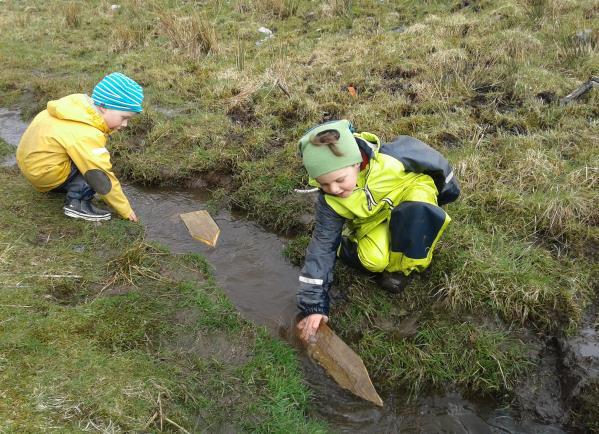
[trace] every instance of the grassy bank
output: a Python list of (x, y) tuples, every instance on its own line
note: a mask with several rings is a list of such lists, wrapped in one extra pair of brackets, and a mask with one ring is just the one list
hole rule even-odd
[(248, 431), (253, 432), (322, 432), (324, 428), (306, 419), (303, 413), (308, 397), (292, 350), (241, 318), (212, 279), (209, 266), (197, 255), (174, 257), (159, 247), (145, 242), (139, 226), (120, 220), (97, 225), (65, 219), (60, 211), (63, 198), (42, 196), (14, 173), (0, 168), (0, 274), (2, 282), (0, 286), (0, 430), (4, 432), (35, 432), (97, 430), (105, 432), (180, 431), (177, 424), (190, 432)]
[(9, 145), (1, 139), (0, 140), (0, 160), (5, 158), (12, 154), (14, 151), (13, 147)]
[[(599, 235), (597, 125), (599, 94), (596, 89), (565, 107), (558, 100), (599, 70), (597, 20), (599, 12), (593, 0), (363, 1), (248, 0), (192, 2), (126, 0), (114, 11), (108, 1), (46, 3), (33, 1), (6, 1), (0, 24), (0, 52), (6, 61), (0, 77), (2, 104), (21, 107), (28, 117), (44, 107), (46, 100), (74, 92), (87, 92), (108, 71), (123, 70), (145, 86), (148, 107), (126, 132), (112, 138), (112, 152), (120, 175), (136, 182), (185, 185), (212, 189), (227, 204), (244, 208), (252, 217), (277, 230), (309, 233), (301, 218), (312, 210), (308, 202), (291, 192), (308, 181), (296, 156), (296, 141), (305, 129), (325, 119), (349, 117), (359, 130), (376, 132), (386, 141), (399, 134), (413, 135), (435, 147), (451, 159), (464, 192), (460, 200), (446, 208), (454, 221), (440, 244), (431, 272), (415, 280), (403, 298), (394, 299), (377, 290), (367, 277), (356, 276), (339, 266), (337, 303), (332, 316), (335, 329), (352, 341), (378, 379), (391, 389), (399, 384), (417, 392), (421, 387), (454, 384), (482, 393), (508, 393), (523, 375), (530, 375), (535, 356), (524, 348), (528, 339), (576, 331), (586, 305), (595, 300)], [(396, 330), (416, 317), (416, 328), (406, 336)], [(274, 37), (265, 41), (257, 29), (263, 25), (274, 31)], [(291, 248), (299, 259), (307, 237), (302, 237)], [(354, 98), (346, 89), (351, 85), (358, 91)]]

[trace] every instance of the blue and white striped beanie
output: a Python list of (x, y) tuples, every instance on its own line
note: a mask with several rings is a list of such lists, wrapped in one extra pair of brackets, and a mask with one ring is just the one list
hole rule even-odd
[(93, 90), (92, 97), (94, 104), (100, 107), (116, 110), (134, 112), (138, 113), (142, 111), (142, 104), (144, 96), (142, 87), (132, 79), (121, 73), (116, 72), (108, 75), (97, 84)]

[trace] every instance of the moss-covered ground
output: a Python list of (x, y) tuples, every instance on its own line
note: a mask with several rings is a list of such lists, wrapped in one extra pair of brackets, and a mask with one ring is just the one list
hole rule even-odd
[[(454, 165), (463, 196), (446, 209), (454, 220), (440, 244), (431, 271), (415, 280), (403, 296), (395, 299), (378, 290), (370, 279), (338, 266), (337, 301), (332, 314), (332, 326), (358, 350), (381, 386), (393, 388), (399, 385), (417, 393), (422, 387), (458, 385), (469, 391), (502, 395), (510, 392), (519, 379), (534, 372), (534, 358), (526, 348), (526, 338), (575, 332), (587, 305), (596, 300), (597, 276), (599, 155), (597, 151), (598, 89), (565, 106), (558, 101), (599, 70), (597, 21), (599, 10), (593, 0), (356, 1), (244, 0), (191, 2), (168, 0), (124, 0), (113, 10), (111, 1), (68, 2), (14, 1), (4, 1), (0, 25), (0, 51), (3, 61), (0, 83), (1, 105), (20, 107), (28, 118), (44, 107), (47, 100), (75, 92), (88, 92), (104, 74), (116, 70), (130, 74), (146, 88), (146, 109), (126, 132), (112, 137), (111, 151), (120, 176), (135, 182), (197, 186), (201, 177), (224, 206), (242, 207), (255, 219), (276, 230), (301, 235), (290, 247), (290, 255), (300, 261), (310, 228), (304, 222), (311, 205), (292, 191), (308, 182), (296, 154), (296, 142), (305, 129), (327, 119), (350, 118), (359, 130), (372, 131), (387, 141), (400, 134), (413, 135), (444, 153)], [(396, 332), (401, 323), (416, 318), (417, 327), (409, 336)], [(264, 25), (275, 34), (268, 40), (257, 29)]]

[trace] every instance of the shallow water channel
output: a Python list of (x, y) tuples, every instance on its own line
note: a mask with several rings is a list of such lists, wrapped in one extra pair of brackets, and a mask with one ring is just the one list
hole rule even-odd
[[(466, 399), (458, 393), (424, 396), (413, 402), (407, 402), (400, 394), (381, 395), (386, 405), (381, 409), (342, 390), (310, 359), (294, 337), (293, 322), (296, 313), (295, 294), (299, 269), (288, 262), (282, 255), (285, 240), (238, 215), (223, 211), (213, 216), (222, 230), (216, 248), (209, 247), (191, 238), (178, 214), (205, 208), (208, 197), (205, 193), (171, 189), (148, 188), (129, 185), (124, 189), (145, 229), (148, 239), (157, 241), (166, 246), (174, 253), (195, 252), (204, 255), (213, 267), (218, 282), (244, 317), (268, 328), (272, 335), (286, 340), (298, 350), (298, 356), (306, 380), (313, 391), (312, 416), (325, 420), (334, 432), (365, 433), (564, 433), (560, 426), (537, 423), (531, 420), (518, 421), (510, 408), (499, 408), (496, 403), (474, 399)], [(0, 109), (0, 137), (15, 147), (26, 126), (21, 120), (18, 112)], [(15, 161), (12, 156), (3, 165), (12, 165)]]
[(295, 297), (299, 268), (291, 265), (282, 254), (285, 240), (265, 230), (240, 216), (224, 211), (213, 216), (221, 229), (221, 234), (215, 249), (192, 239), (178, 214), (205, 208), (206, 194), (180, 190), (126, 186), (125, 190), (146, 229), (147, 237), (169, 247), (173, 253), (195, 252), (204, 255), (213, 267), (217, 280), (235, 305), (246, 318), (267, 327), (273, 335), (287, 340), (298, 349), (298, 356), (302, 365), (305, 377), (313, 391), (313, 414), (327, 421), (335, 432), (408, 433), (558, 433), (564, 432), (555, 426), (539, 425), (532, 422), (517, 423), (508, 409), (498, 409), (490, 402), (477, 402), (466, 400), (456, 392), (443, 396), (431, 395), (410, 404), (396, 395), (382, 396), (386, 406), (382, 409), (359, 399), (340, 389), (322, 370), (309, 359), (293, 335), (293, 320), (296, 312)]

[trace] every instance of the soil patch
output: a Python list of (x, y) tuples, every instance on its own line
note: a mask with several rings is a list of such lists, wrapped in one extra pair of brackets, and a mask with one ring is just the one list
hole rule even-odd
[(399, 66), (389, 66), (379, 71), (379, 72), (382, 77), (387, 80), (398, 79), (410, 79), (418, 75), (419, 71), (415, 69), (406, 68)]
[(253, 342), (254, 338), (242, 337), (237, 336), (233, 337), (224, 331), (217, 331), (208, 332), (201, 330), (191, 331), (200, 319), (202, 313), (198, 310), (193, 308), (185, 308), (176, 312), (173, 319), (176, 324), (181, 326), (179, 334), (163, 342), (163, 343), (168, 350), (183, 354), (193, 355), (205, 359), (213, 359), (221, 363), (225, 363), (229, 365), (240, 366), (244, 364), (252, 357), (247, 351), (248, 348), (253, 348)]
[(227, 111), (227, 115), (233, 123), (244, 126), (247, 126), (258, 123), (258, 119), (255, 114), (255, 110), (253, 105), (247, 101), (236, 105), (232, 107)]
[(562, 371), (560, 375), (563, 397), (574, 417), (573, 425), (581, 424), (587, 427), (599, 428), (599, 339), (597, 306), (593, 306), (591, 310), (586, 315), (579, 333), (575, 336), (558, 340), (558, 346), (562, 355)]
[(535, 97), (542, 101), (545, 104), (550, 104), (556, 101), (557, 101), (558, 98), (555, 92), (549, 91), (543, 91), (536, 94)]
[(321, 106), (320, 111), (321, 109), (321, 116), (320, 121), (321, 123), (343, 118), (344, 116), (344, 108), (338, 104), (333, 102), (329, 102)]
[(83, 302), (86, 297), (86, 292), (84, 289), (84, 284), (79, 278), (65, 278), (61, 279), (52, 279), (50, 289), (46, 297), (50, 299), (58, 304), (68, 306), (74, 306)]
[(559, 365), (559, 352), (557, 348), (555, 339), (548, 339), (545, 345), (538, 345), (528, 344), (530, 351), (538, 351), (536, 355), (537, 361), (536, 373), (527, 377), (523, 383), (516, 390), (516, 395), (521, 411), (526, 414), (532, 414), (545, 421), (561, 423), (565, 421), (566, 414), (563, 405), (558, 369)]
[(437, 142), (444, 146), (448, 148), (456, 148), (462, 145), (459, 138), (453, 134), (448, 132), (440, 132), (436, 137)]
[(127, 149), (132, 153), (138, 153), (143, 151), (146, 145), (146, 140), (155, 125), (155, 122), (151, 116), (146, 113), (142, 113), (134, 118), (128, 126), (128, 127), (121, 132), (126, 137)]

